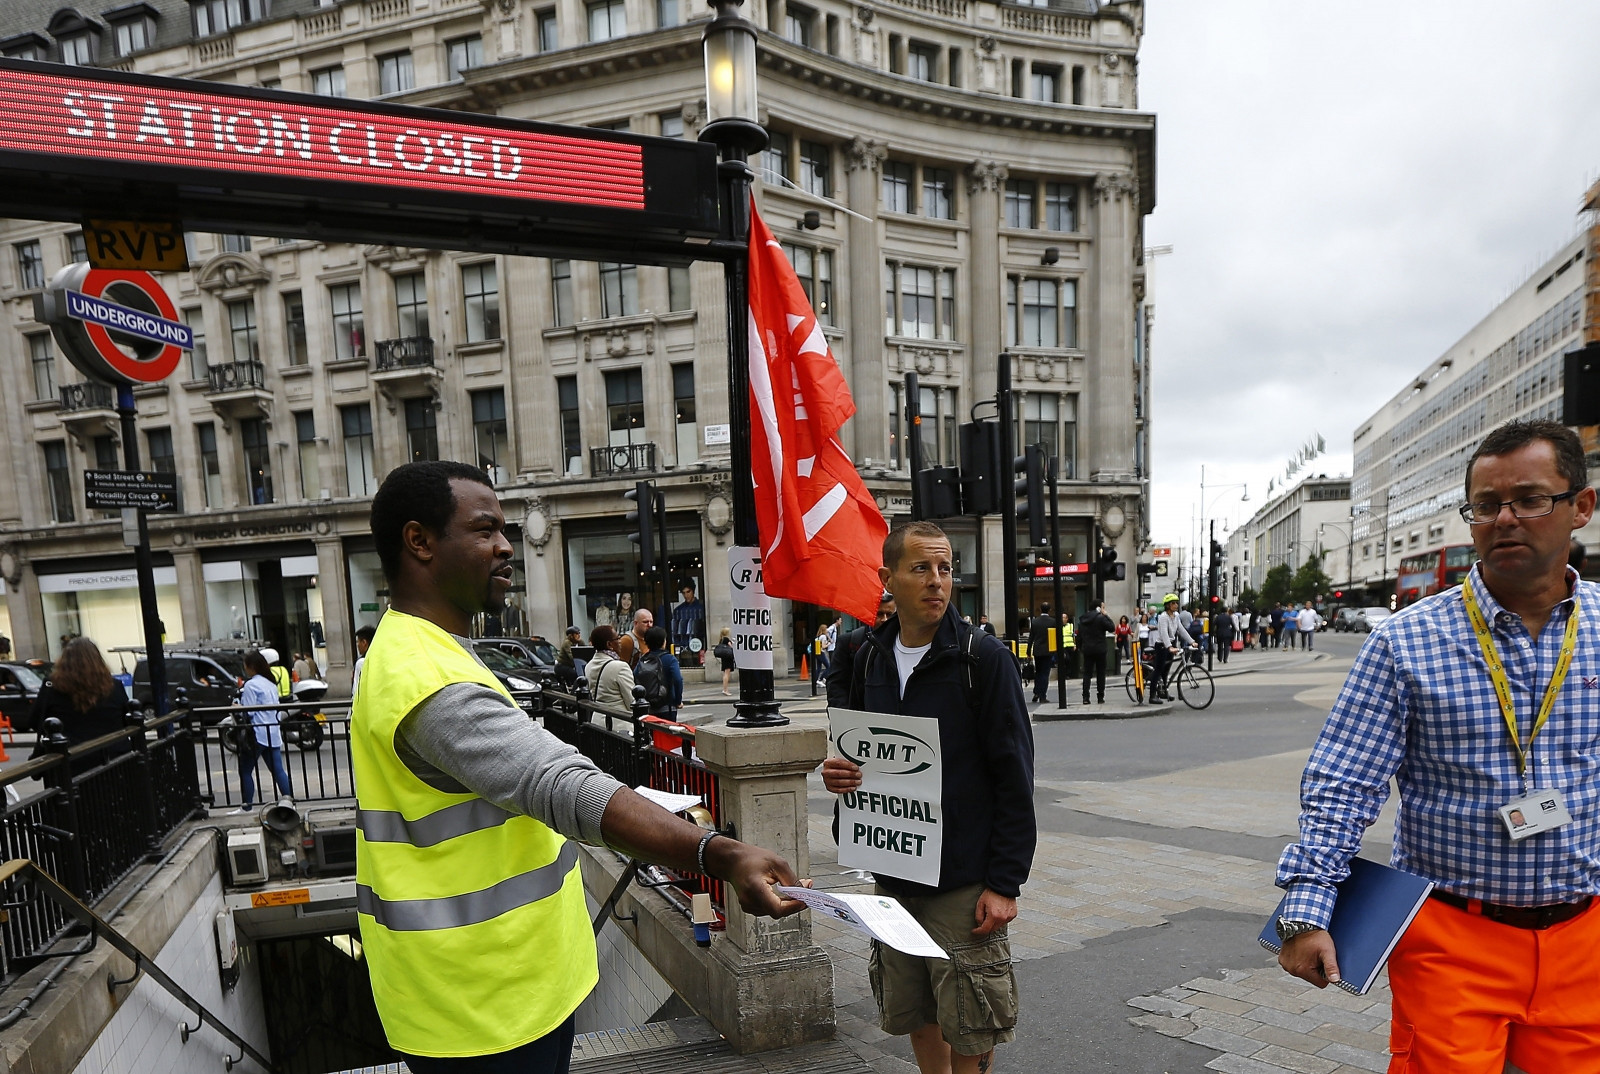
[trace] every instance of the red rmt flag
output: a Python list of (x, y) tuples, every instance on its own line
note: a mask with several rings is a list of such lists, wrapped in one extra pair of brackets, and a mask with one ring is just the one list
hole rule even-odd
[(882, 588), (878, 573), (887, 525), (850, 459), (836, 439), (837, 431), (856, 412), (849, 388), (828, 348), (814, 312), (785, 255), (758, 214), (752, 199), (749, 257), (749, 351), (751, 398), (751, 456), (765, 591), (772, 596), (811, 603), (846, 612), (869, 624), (875, 619)]

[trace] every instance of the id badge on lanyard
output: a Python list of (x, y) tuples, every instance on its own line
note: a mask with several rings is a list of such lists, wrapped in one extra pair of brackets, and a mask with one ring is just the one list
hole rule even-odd
[(1469, 619), (1484, 657), (1505, 725), (1518, 761), (1518, 769), (1523, 781), (1523, 796), (1509, 801), (1496, 811), (1514, 843), (1543, 832), (1554, 830), (1572, 821), (1559, 789), (1534, 787), (1529, 765), (1533, 741), (1547, 723), (1574, 657), (1579, 621), (1579, 603), (1576, 591), (1556, 667), (1542, 699), (1526, 744), (1521, 739), (1510, 684), (1487, 623), (1478, 604), (1470, 575), (1463, 583), (1463, 596)]

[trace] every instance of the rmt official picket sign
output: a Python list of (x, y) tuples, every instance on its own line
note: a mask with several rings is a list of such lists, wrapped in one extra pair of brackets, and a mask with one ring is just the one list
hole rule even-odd
[(35, 297), (35, 320), (52, 325), (54, 337), (72, 364), (91, 379), (116, 385), (156, 383), (173, 374), (181, 361), (183, 352), (193, 348), (193, 331), (180, 320), (174, 303), (152, 274), (143, 271), (96, 269), (82, 262), (63, 267), (51, 280), (47, 289)]

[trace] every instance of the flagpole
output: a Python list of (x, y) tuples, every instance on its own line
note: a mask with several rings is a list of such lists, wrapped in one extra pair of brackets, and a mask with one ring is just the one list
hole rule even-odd
[[(760, 542), (753, 485), (749, 369), (749, 271), (750, 203), (753, 174), (747, 162), (749, 153), (761, 151), (769, 142), (765, 131), (756, 120), (755, 27), (739, 13), (742, 0), (709, 0), (716, 15), (702, 35), (707, 67), (708, 112), (712, 117), (699, 138), (717, 145), (721, 156), (718, 172), (724, 240), (738, 250), (724, 262), (727, 315), (731, 438), (730, 442), (734, 546), (758, 551)], [(769, 665), (766, 669), (739, 668), (739, 697), (727, 725), (735, 727), (774, 727), (789, 724), (775, 699), (774, 674)]]

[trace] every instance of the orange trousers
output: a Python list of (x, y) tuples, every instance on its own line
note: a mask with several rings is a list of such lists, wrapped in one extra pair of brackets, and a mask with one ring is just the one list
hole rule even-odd
[(1429, 898), (1393, 952), (1388, 966), (1393, 996), (1389, 1074), (1502, 1074), (1507, 1060), (1528, 1074), (1600, 1074), (1600, 898), (1578, 917), (1539, 932), (1510, 927)]

